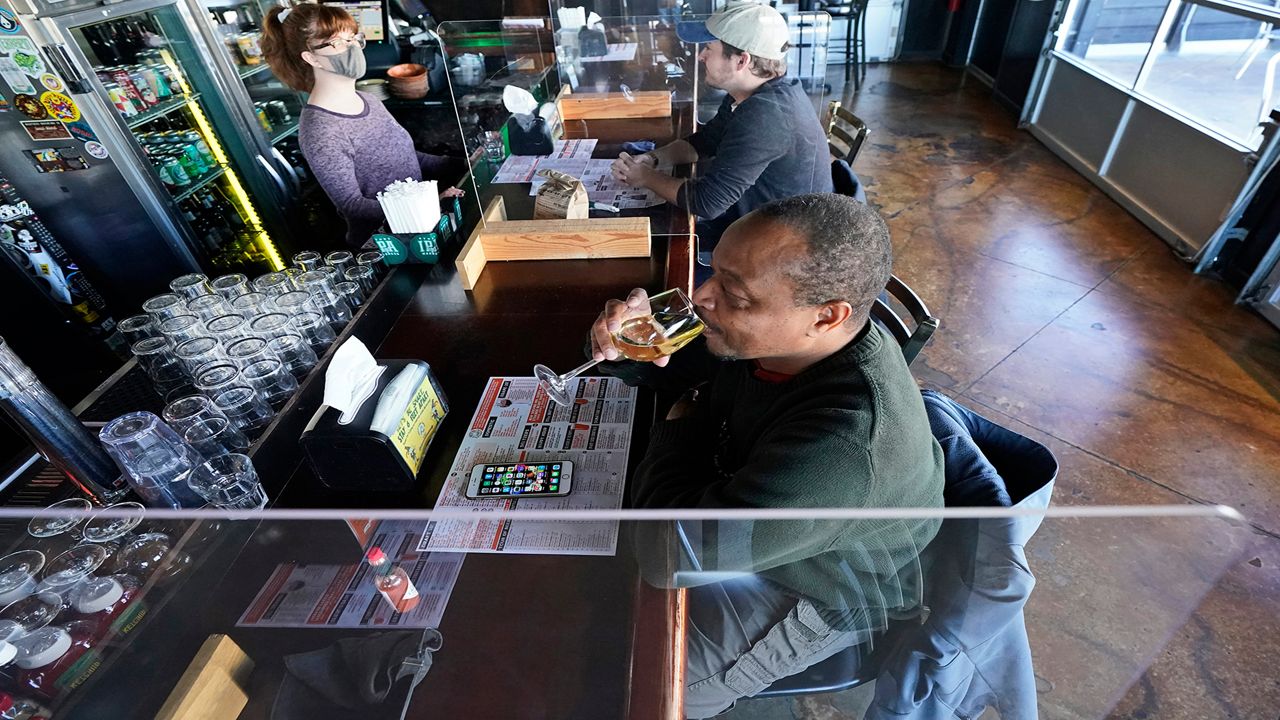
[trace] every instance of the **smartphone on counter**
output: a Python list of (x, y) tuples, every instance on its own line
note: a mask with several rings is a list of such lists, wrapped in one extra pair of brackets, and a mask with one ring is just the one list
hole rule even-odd
[(553, 497), (565, 496), (571, 492), (572, 487), (573, 465), (571, 461), (556, 460), (548, 461), (487, 464), (474, 465), (465, 495), (472, 499), (493, 499), (513, 497), (524, 498)]

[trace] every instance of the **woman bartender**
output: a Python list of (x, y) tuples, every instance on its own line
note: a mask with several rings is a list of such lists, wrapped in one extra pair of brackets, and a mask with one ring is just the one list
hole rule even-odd
[[(461, 174), (458, 161), (415, 151), (409, 132), (400, 126), (376, 98), (355, 90), (355, 81), (365, 74), (364, 38), (351, 14), (337, 7), (307, 3), (288, 8), (276, 7), (268, 11), (261, 43), (262, 52), (275, 75), (296, 90), (309, 93), (308, 103), (301, 112), (298, 143), (313, 173), (347, 223), (346, 243), (353, 248), (364, 244), (382, 224), (385, 217), (375, 196), (393, 181), (409, 178), (439, 180), (452, 172), (452, 179)], [(451, 187), (440, 193), (442, 198), (461, 196), (463, 191)]]

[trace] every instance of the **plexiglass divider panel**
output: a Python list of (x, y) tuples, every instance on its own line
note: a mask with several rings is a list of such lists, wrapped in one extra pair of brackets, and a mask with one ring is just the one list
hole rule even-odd
[[(589, 45), (584, 49), (577, 32), (553, 29), (553, 23), (543, 18), (441, 24), (439, 32), (450, 67), (450, 85), (462, 135), (466, 139), (476, 192), (484, 208), (502, 195), (508, 220), (531, 220), (536, 192), (544, 180), (536, 174), (545, 168), (562, 172), (582, 181), (594, 206), (590, 217), (649, 216), (654, 236), (688, 231), (665, 203), (642, 189), (629, 189), (613, 181), (608, 165), (624, 151), (640, 154), (646, 147), (665, 144), (694, 131), (695, 92), (692, 48), (676, 39), (673, 25), (657, 17), (604, 18), (605, 32), (581, 36)], [(524, 98), (523, 118), (514, 118), (503, 101), (507, 86), (519, 89)]]
[[(705, 511), (554, 510), (559, 500), (522, 499), (517, 507), (501, 499), (440, 511), (140, 511), (125, 509), (0, 512), (0, 626), (16, 654), (0, 668), (0, 689), (59, 717), (150, 717), (156, 715), (208, 638), (223, 635), (235, 646), (219, 658), (226, 703), (242, 692), (246, 718), (359, 713), (368, 717), (518, 717), (537, 707), (549, 717), (672, 717), (733, 698), (705, 693), (708, 678), (785, 623), (803, 618), (810, 642), (797, 647), (800, 664), (771, 667), (735, 692), (746, 696), (832, 652), (856, 656), (871, 683), (832, 700), (858, 717), (869, 704), (879, 716), (903, 711), (911, 702), (957, 703), (948, 692), (979, 676), (995, 685), (1005, 713), (1038, 710), (1045, 717), (1104, 718), (1110, 713), (1254, 540), (1252, 530), (1228, 509), (1198, 506), (906, 509)], [(792, 717), (787, 700), (737, 700), (754, 717)], [(1232, 596), (1238, 606), (1266, 599)], [(1220, 658), (1212, 639), (1204, 657)]]
[[(654, 234), (683, 232), (688, 219), (649, 189), (629, 188), (610, 177), (609, 164), (624, 152), (636, 155), (692, 134), (720, 110), (727, 93), (707, 81), (698, 57), (705, 47), (679, 40), (676, 22), (705, 20), (706, 16), (665, 15), (602, 17), (583, 27), (562, 27), (560, 17), (443, 23), (438, 30), (449, 65), (450, 86), (481, 206), (486, 208), (498, 194), (506, 198), (506, 219), (531, 219), (532, 202), (516, 200), (517, 194), (533, 196), (543, 180), (536, 174), (544, 168), (564, 172), (584, 182), (592, 203), (619, 208), (621, 215), (650, 216)], [(792, 51), (787, 77), (799, 79), (818, 116), (825, 118), (830, 91), (823, 74), (807, 73), (803, 64), (824, 53), (827, 38), (815, 36), (816, 29), (829, 27), (825, 13), (796, 13), (791, 24), (798, 51)], [(513, 119), (503, 100), (508, 86), (529, 92), (543, 119)], [(593, 206), (592, 217), (607, 217), (614, 213)], [(694, 172), (690, 167), (661, 169), (679, 175)]]

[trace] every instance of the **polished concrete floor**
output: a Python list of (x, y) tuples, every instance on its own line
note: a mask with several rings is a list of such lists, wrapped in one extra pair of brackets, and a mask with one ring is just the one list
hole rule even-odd
[[(923, 384), (945, 391), (993, 419), (1048, 444), (1061, 461), (1054, 506), (1229, 504), (1249, 518), (1244, 526), (1210, 518), (1049, 519), (1026, 549), (1039, 583), (1026, 609), (1042, 717), (1162, 719), (1277, 718), (1280, 713), (1280, 331), (1232, 302), (1235, 292), (1221, 283), (1193, 275), (1162, 241), (1026, 133), (990, 97), (989, 89), (958, 71), (928, 63), (873, 66), (859, 94), (844, 87), (844, 104), (871, 126), (871, 139), (854, 166), (893, 231), (896, 273), (917, 290), (943, 324), (913, 368)], [(743, 702), (726, 717), (831, 720), (860, 717), (870, 689), (837, 694)]]

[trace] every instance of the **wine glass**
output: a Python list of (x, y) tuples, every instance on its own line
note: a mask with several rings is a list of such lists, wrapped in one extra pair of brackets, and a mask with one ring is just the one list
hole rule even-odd
[[(614, 333), (614, 343), (624, 357), (636, 361), (649, 362), (673, 353), (701, 334), (705, 327), (695, 311), (694, 304), (682, 290), (675, 288), (649, 297), (649, 308), (629, 309), (618, 331)], [(602, 361), (593, 359), (564, 374), (558, 374), (541, 363), (533, 368), (540, 385), (554, 401), (563, 406), (571, 405), (572, 399), (568, 392), (568, 382)]]

